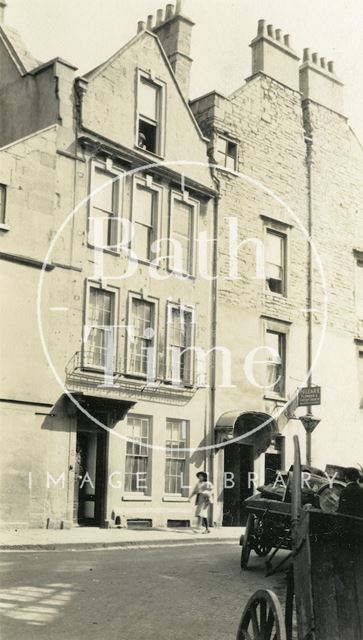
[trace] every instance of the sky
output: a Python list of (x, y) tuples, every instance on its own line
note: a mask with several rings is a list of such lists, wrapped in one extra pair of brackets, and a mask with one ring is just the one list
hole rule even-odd
[[(363, 0), (183, 0), (183, 12), (194, 21), (192, 53), (191, 99), (214, 89), (227, 95), (243, 84), (244, 80), (251, 72), (251, 51), (248, 45), (257, 32), (257, 20), (262, 18), (291, 35), (292, 46), (300, 56), (306, 46), (335, 63), (336, 73), (345, 85), (345, 111), (354, 130), (363, 142)], [(32, 54), (42, 62), (58, 56), (76, 64), (81, 75), (109, 57), (135, 35), (138, 20), (146, 20), (148, 14), (166, 6), (168, 0), (8, 0), (5, 22), (18, 29)]]

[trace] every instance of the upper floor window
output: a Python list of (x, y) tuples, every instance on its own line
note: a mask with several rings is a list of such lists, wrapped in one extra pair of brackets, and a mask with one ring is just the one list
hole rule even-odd
[(283, 396), (285, 393), (286, 361), (286, 334), (271, 330), (267, 330), (265, 342), (265, 346), (268, 347), (266, 360), (267, 364), (267, 376), (266, 387), (278, 395)]
[(150, 494), (150, 480), (149, 447), (151, 440), (151, 418), (147, 416), (132, 415), (128, 415), (127, 420), (127, 435), (128, 439), (126, 443), (125, 487), (125, 492), (137, 492), (145, 494)]
[(165, 494), (183, 495), (188, 483), (186, 464), (187, 432), (187, 421), (175, 419), (167, 419), (166, 428), (165, 468)]
[(139, 260), (147, 261), (151, 261), (153, 257), (151, 248), (153, 243), (157, 238), (160, 200), (160, 191), (156, 188), (150, 188), (143, 183), (136, 181), (134, 189), (133, 212), (133, 232), (132, 247), (134, 252)]
[(129, 323), (130, 329), (128, 333), (128, 372), (139, 376), (152, 378), (156, 370), (155, 353), (155, 303), (143, 299), (135, 296), (131, 296), (130, 303), (131, 303)]
[(356, 308), (357, 314), (359, 319), (363, 319), (363, 260), (358, 260), (356, 264)]
[(156, 154), (161, 155), (162, 149), (162, 134), (163, 88), (161, 84), (154, 82), (143, 74), (139, 73), (138, 80), (138, 93), (137, 97), (138, 103), (138, 110), (137, 145), (141, 148)]
[(115, 292), (110, 291), (90, 285), (87, 296), (86, 321), (84, 329), (84, 343), (83, 366), (88, 367), (94, 367), (100, 369), (114, 370), (115, 341), (114, 339), (115, 299), (116, 295)]
[(175, 384), (183, 384), (190, 385), (193, 381), (193, 331), (194, 327), (193, 322), (193, 310), (185, 307), (169, 304), (167, 308), (167, 378)]
[(358, 356), (358, 368), (359, 390), (359, 403), (360, 409), (362, 409), (363, 411), (363, 351), (359, 351)]
[(107, 249), (117, 251), (120, 238), (121, 185), (119, 178), (119, 173), (111, 171), (100, 165), (92, 164), (91, 188), (89, 230), (89, 240), (91, 245), (103, 249)]
[(216, 160), (218, 164), (228, 169), (235, 171), (237, 168), (238, 146), (237, 143), (230, 140), (221, 136), (217, 136), (216, 156)]
[(266, 235), (266, 241), (265, 256), (266, 262), (265, 266), (266, 280), (268, 287), (271, 292), (286, 295), (286, 236), (273, 230), (267, 228)]
[(5, 185), (1, 184), (0, 185), (0, 224), (5, 224), (6, 212), (6, 199), (7, 189)]
[(179, 197), (174, 195), (172, 198), (171, 215), (170, 232), (170, 247), (169, 256), (170, 254), (169, 268), (174, 271), (186, 275), (193, 275), (195, 264), (195, 243), (198, 207), (196, 202), (187, 197)]

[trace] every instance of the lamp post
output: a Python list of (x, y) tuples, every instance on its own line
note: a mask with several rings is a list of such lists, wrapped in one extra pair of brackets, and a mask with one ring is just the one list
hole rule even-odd
[(299, 418), (304, 427), (306, 434), (306, 462), (307, 466), (311, 466), (311, 437), (312, 433), (317, 426), (320, 422), (320, 419), (315, 417), (310, 413), (307, 413), (306, 415)]

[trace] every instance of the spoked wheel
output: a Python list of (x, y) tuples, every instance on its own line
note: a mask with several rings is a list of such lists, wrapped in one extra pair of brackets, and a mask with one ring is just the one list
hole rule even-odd
[(241, 569), (247, 569), (250, 553), (254, 543), (253, 539), (254, 535), (254, 524), (255, 518), (253, 514), (249, 514), (246, 525), (245, 533), (243, 537), (243, 542), (241, 554)]
[(260, 518), (255, 522), (254, 531), (254, 538), (253, 549), (258, 556), (263, 557), (267, 555), (271, 550), (272, 546), (264, 537), (263, 533), (264, 531), (263, 522)]
[(284, 617), (280, 603), (275, 593), (269, 590), (259, 590), (250, 598), (244, 610), (239, 626), (236, 640), (286, 640), (286, 633)]

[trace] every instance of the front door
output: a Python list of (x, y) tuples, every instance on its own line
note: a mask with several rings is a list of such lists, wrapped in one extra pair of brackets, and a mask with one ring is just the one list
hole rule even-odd
[(226, 446), (224, 450), (224, 470), (225, 484), (223, 498), (223, 526), (243, 526), (246, 520), (246, 516), (243, 507), (243, 501), (253, 493), (253, 486), (250, 478), (249, 473), (253, 472), (254, 466), (253, 446), (236, 443), (231, 443)]
[[(106, 452), (107, 432), (83, 416), (79, 418), (77, 430), (74, 505), (74, 522), (84, 526), (101, 526), (104, 520), (106, 481)], [(100, 419), (104, 421), (104, 417)]]

